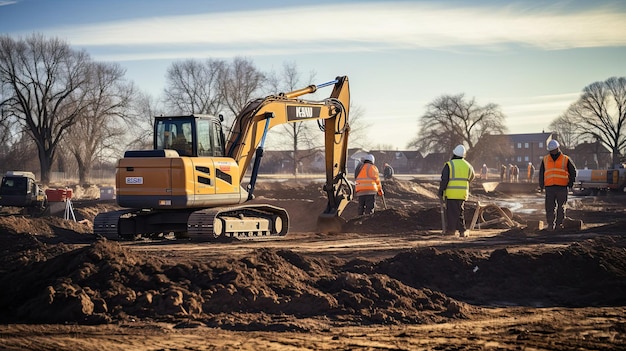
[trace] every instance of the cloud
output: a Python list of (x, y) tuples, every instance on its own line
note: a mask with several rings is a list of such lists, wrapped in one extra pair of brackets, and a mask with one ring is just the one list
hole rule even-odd
[[(579, 98), (581, 94), (579, 91), (575, 93), (566, 93), (527, 97), (522, 99), (518, 97), (514, 99), (512, 97), (510, 100), (516, 103), (507, 105), (507, 114), (512, 115), (527, 116), (535, 114), (538, 112), (547, 113), (557, 113), (551, 117), (556, 118), (560, 114), (571, 104)], [(506, 102), (507, 98), (502, 100)]]
[[(536, 132), (539, 130), (548, 130), (549, 124), (557, 118), (573, 103), (580, 97), (580, 92), (545, 95), (538, 96), (509, 98), (510, 102), (503, 110), (507, 117), (506, 121), (509, 128), (517, 133)], [(506, 104), (507, 99), (503, 99), (499, 102)]]
[(0, 0), (0, 6), (4, 6), (16, 4), (18, 2), (17, 0), (13, 1), (4, 1)]
[(530, 46), (548, 50), (584, 47), (603, 47), (626, 45), (626, 14), (623, 10), (607, 7), (569, 13), (555, 6), (540, 11), (524, 8), (522, 2), (514, 6), (447, 7), (438, 3), (390, 2), (374, 2), (298, 7), (149, 18), (43, 29), (46, 34), (67, 39), (71, 44), (92, 49), (107, 48), (110, 53), (124, 59), (171, 58), (185, 53), (185, 57), (202, 57), (209, 51), (215, 56), (218, 51), (226, 56), (239, 55), (271, 55), (288, 53), (331, 52), (347, 51), (356, 52), (395, 49), (479, 47), (490, 49), (502, 48), (512, 44)]

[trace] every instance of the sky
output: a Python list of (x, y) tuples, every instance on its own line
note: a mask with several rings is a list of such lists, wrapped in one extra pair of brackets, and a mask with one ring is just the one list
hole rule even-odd
[[(37, 33), (66, 40), (73, 47), (86, 50), (94, 60), (119, 63), (140, 89), (157, 97), (163, 92), (166, 69), (174, 62), (189, 59), (218, 59), (249, 58), (262, 72), (277, 71), (286, 63), (294, 63), (304, 76), (315, 71), (315, 84), (325, 83), (345, 74), (349, 78), (352, 104), (360, 107), (371, 149), (384, 146), (402, 150), (418, 135), (420, 119), (430, 102), (440, 96), (462, 94), (482, 105), (493, 103), (501, 107), (509, 134), (549, 132), (549, 124), (577, 100), (585, 86), (615, 76), (626, 76), (626, 0), (517, 1), (489, 0), (460, 1), (412, 1), (320, 0), (307, 2), (296, 0), (88, 0), (0, 0), (0, 33), (18, 38)], [(317, 94), (328, 97), (330, 89)]]

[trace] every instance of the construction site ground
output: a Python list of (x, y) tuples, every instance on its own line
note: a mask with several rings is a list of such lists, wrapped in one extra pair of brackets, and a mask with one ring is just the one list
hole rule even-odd
[[(273, 204), (289, 210), (291, 231), (285, 238), (263, 241), (222, 240), (215, 242), (192, 242), (167, 236), (158, 240), (110, 241), (94, 236), (92, 224), (96, 213), (118, 209), (115, 202), (91, 199), (94, 189), (74, 189), (73, 209), (77, 221), (51, 216), (33, 219), (19, 214), (19, 209), (2, 208), (0, 219), (0, 350), (476, 350), (587, 350), (626, 349), (626, 195), (569, 197), (567, 215), (573, 222), (582, 221), (583, 225), (549, 233), (534, 226), (545, 218), (542, 193), (532, 192), (522, 194), (486, 193), (478, 180), (472, 185), (472, 200), (510, 210), (514, 226), (498, 220), (498, 213), (485, 211), (477, 222), (490, 222), (465, 238), (441, 235), (441, 217), (436, 180), (407, 179), (384, 182), (385, 199), (378, 198), (375, 214), (359, 218), (354, 201), (343, 211), (346, 221), (342, 234), (323, 234), (316, 231), (317, 218), (326, 204), (321, 182), (309, 179), (273, 180), (263, 179), (256, 185), (256, 202)], [(468, 204), (466, 218), (471, 220), (475, 206)]]

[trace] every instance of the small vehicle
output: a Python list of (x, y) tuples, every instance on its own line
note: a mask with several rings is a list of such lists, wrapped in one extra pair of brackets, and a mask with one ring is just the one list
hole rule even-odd
[(593, 195), (604, 194), (608, 192), (619, 193), (624, 193), (626, 190), (626, 169), (624, 164), (620, 164), (612, 169), (585, 169), (577, 170), (576, 179), (573, 188), (574, 195)]
[(23, 208), (25, 213), (32, 216), (39, 216), (44, 214), (48, 208), (48, 204), (46, 194), (36, 181), (35, 176), (32, 172), (22, 171), (8, 171), (2, 179), (0, 186), (0, 206), (15, 207), (19, 207)]

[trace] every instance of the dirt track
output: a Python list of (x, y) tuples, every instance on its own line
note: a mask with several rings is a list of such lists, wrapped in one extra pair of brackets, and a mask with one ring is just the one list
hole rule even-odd
[(385, 184), (387, 209), (380, 208), (372, 217), (356, 218), (352, 203), (343, 214), (348, 220), (343, 234), (329, 235), (315, 233), (316, 217), (324, 205), (323, 194), (317, 182), (260, 182), (256, 201), (286, 207), (291, 217), (291, 233), (283, 239), (263, 242), (195, 243), (170, 240), (116, 243), (94, 238), (90, 222), (98, 211), (114, 208), (114, 204), (89, 201), (74, 201), (79, 223), (54, 218), (32, 219), (11, 215), (0, 216), (0, 227), (0, 344), (9, 349), (70, 349), (77, 350), (122, 349), (275, 350), (552, 349), (626, 349), (626, 243), (624, 213), (625, 196), (570, 198), (568, 216), (585, 221), (584, 229), (551, 233), (525, 228), (527, 222), (543, 218), (541, 194), (514, 196), (484, 194), (474, 188), (476, 201), (506, 203), (520, 210), (513, 213), (518, 229), (500, 225), (489, 229), (475, 230), (470, 238), (441, 237), (440, 220), (433, 182), (403, 181)]

